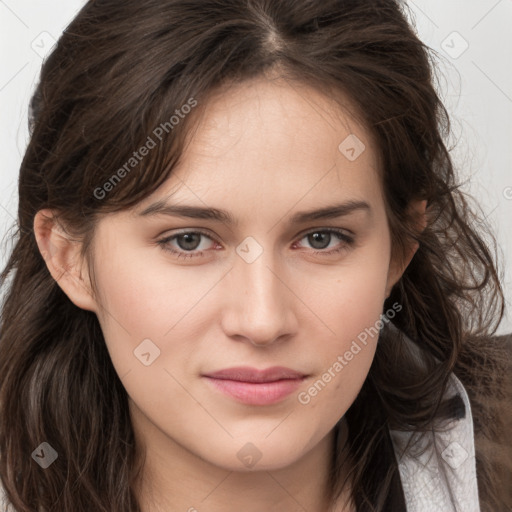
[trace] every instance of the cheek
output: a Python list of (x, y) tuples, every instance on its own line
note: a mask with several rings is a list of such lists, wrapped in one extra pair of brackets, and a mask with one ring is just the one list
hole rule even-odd
[(373, 326), (383, 312), (389, 262), (386, 247), (382, 248), (379, 239), (365, 249), (354, 255), (319, 282), (308, 282), (309, 302), (315, 305), (323, 321), (330, 328), (334, 345), (344, 344), (357, 337), (365, 328)]
[(102, 264), (95, 272), (100, 292), (101, 311), (98, 316), (113, 363), (121, 375), (135, 365), (138, 369), (139, 364), (134, 357), (134, 351), (145, 339), (150, 339), (161, 352), (160, 363), (168, 357), (172, 359), (180, 349), (180, 344), (170, 344), (169, 339), (184, 335), (183, 329), (187, 328), (188, 336), (193, 337), (189, 320), (194, 314), (194, 309), (212, 286), (212, 280), (198, 272), (186, 272), (181, 269), (172, 270), (163, 257), (151, 263), (134, 249), (123, 250), (121, 245), (104, 251), (110, 258), (101, 258)]
[(362, 293), (358, 296), (352, 295), (343, 308), (332, 312), (327, 321), (334, 332), (331, 336), (324, 336), (322, 342), (317, 345), (317, 355), (322, 362), (321, 368), (313, 385), (314, 389), (305, 390), (312, 397), (321, 391), (322, 398), (318, 401), (332, 411), (333, 416), (342, 415), (351, 404), (357, 395), (367, 375), (373, 360), (381, 326), (382, 300), (373, 289), (373, 296)]
[[(320, 325), (317, 336), (323, 341), (316, 346), (323, 363), (318, 379), (306, 391), (303, 402), (310, 403), (314, 407), (325, 408), (326, 413), (334, 416), (341, 411), (343, 413), (351, 405), (366, 378), (374, 356), (379, 333), (383, 323), (382, 318), (389, 261), (385, 238), (380, 238), (358, 254), (354, 261), (347, 260), (347, 264), (336, 268), (336, 277), (331, 276), (321, 283), (308, 283), (310, 302), (314, 304), (324, 325)], [(325, 336), (326, 326), (330, 329), (330, 335)], [(320, 332), (325, 333), (320, 338)]]
[(166, 259), (164, 251), (157, 247), (135, 247), (109, 244), (102, 251), (103, 257), (97, 258), (102, 262), (96, 272), (101, 294), (100, 300), (106, 314), (110, 313), (123, 321), (123, 325), (128, 331), (144, 335), (149, 333), (139, 332), (148, 328), (162, 337), (169, 328), (199, 302), (211, 287), (213, 279), (209, 279), (208, 274), (197, 269), (175, 266), (170, 259)]

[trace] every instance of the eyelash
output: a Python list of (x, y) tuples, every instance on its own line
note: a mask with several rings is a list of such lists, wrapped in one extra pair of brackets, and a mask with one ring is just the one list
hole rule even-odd
[[(316, 233), (328, 233), (337, 235), (343, 243), (338, 248), (329, 250), (315, 250), (311, 251), (313, 254), (328, 255), (328, 256), (340, 253), (347, 250), (355, 244), (354, 239), (341, 230), (330, 228), (326, 228), (324, 229), (317, 229), (304, 233), (299, 240), (301, 240), (309, 235)], [(169, 242), (180, 236), (188, 234), (200, 234), (216, 242), (209, 233), (201, 230), (196, 230), (192, 231), (185, 231), (169, 236), (157, 241), (157, 243), (163, 250), (172, 254), (178, 258), (190, 258), (203, 256), (205, 251), (192, 252), (190, 251), (179, 251), (169, 248)]]

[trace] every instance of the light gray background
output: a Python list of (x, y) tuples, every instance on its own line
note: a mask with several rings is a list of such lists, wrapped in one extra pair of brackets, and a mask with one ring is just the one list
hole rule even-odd
[[(475, 196), (482, 208), (483, 215), (495, 230), (501, 249), (501, 262), (504, 273), (503, 283), (507, 296), (507, 317), (500, 326), (499, 333), (512, 332), (512, 57), (512, 0), (446, 0), (442, 1), (408, 0), (420, 38), (441, 55), (440, 79), (438, 86), (452, 119), (454, 135), (451, 144), (456, 145), (453, 151), (454, 159), (462, 178), (467, 180), (464, 190)], [(43, 3), (32, 0), (0, 0), (0, 138), (3, 142), (1, 149), (0, 188), (0, 237), (15, 223), (17, 204), (17, 175), (22, 156), (27, 143), (27, 115), (29, 99), (36, 83), (42, 60), (62, 31), (83, 4), (84, 0), (48, 0)], [(5, 265), (9, 245), (0, 249), (0, 265)]]

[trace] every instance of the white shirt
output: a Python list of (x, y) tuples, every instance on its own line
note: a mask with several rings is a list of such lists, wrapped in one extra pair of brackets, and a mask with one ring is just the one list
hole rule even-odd
[(464, 402), (465, 410), (465, 417), (451, 421), (443, 432), (430, 432), (422, 436), (414, 436), (419, 440), (418, 444), (404, 452), (407, 442), (413, 437), (411, 432), (390, 431), (395, 453), (399, 466), (401, 481), (405, 496), (407, 512), (480, 512), (477, 481), (473, 425), (470, 403), (465, 389), (457, 377), (451, 374), (445, 397), (449, 398), (458, 393)]

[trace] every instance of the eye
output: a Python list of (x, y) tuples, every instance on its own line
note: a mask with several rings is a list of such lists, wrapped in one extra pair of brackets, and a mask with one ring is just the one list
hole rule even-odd
[[(206, 233), (202, 231), (185, 231), (180, 233), (174, 234), (158, 241), (157, 243), (161, 246), (163, 250), (167, 251), (179, 258), (187, 258), (199, 256), (202, 256), (204, 251), (208, 249), (208, 244), (203, 244), (203, 239), (207, 239), (214, 243), (214, 240)], [(173, 241), (176, 245), (172, 245)]]
[[(330, 229), (318, 229), (305, 234), (300, 240), (306, 240), (314, 248), (313, 254), (324, 254), (329, 255), (338, 253), (344, 250), (348, 250), (354, 243), (354, 239), (343, 231), (338, 229), (328, 228)], [(330, 243), (338, 241), (338, 244), (329, 250), (325, 250), (332, 244)]]
[[(203, 231), (197, 230), (195, 231), (185, 231), (168, 236), (156, 242), (162, 249), (178, 258), (187, 258), (204, 256), (205, 252), (213, 248), (208, 246), (213, 242), (218, 244), (209, 234)], [(316, 250), (310, 251), (315, 254), (330, 255), (336, 254), (349, 249), (354, 243), (354, 239), (341, 230), (332, 228), (318, 229), (305, 234), (299, 241), (306, 240)], [(339, 243), (329, 250), (327, 250), (332, 242), (336, 242), (336, 239)], [(204, 240), (210, 240), (210, 244)]]

